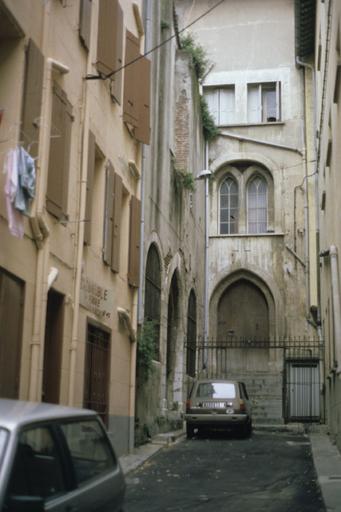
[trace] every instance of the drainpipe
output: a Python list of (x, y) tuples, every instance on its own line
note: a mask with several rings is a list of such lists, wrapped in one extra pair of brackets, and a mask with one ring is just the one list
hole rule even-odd
[[(205, 180), (205, 208), (204, 212), (205, 226), (205, 241), (204, 264), (204, 345), (206, 345), (208, 340), (209, 309), (209, 289), (208, 285), (209, 279), (209, 262), (208, 258), (209, 242), (209, 179), (212, 173), (208, 168), (209, 161), (208, 148), (208, 143), (206, 140), (205, 151), (205, 163), (206, 169), (202, 170), (196, 178), (198, 180)], [(206, 359), (204, 353), (204, 366)]]
[[(75, 392), (76, 366), (78, 343), (79, 320), (80, 302), (80, 290), (82, 270), (82, 261), (83, 253), (85, 224), (82, 220), (85, 216), (88, 161), (89, 137), (90, 118), (89, 109), (89, 84), (87, 80), (83, 80), (83, 114), (80, 121), (80, 130), (83, 125), (83, 140), (80, 148), (81, 158), (80, 187), (78, 227), (78, 235), (76, 249), (76, 264), (74, 288), (73, 307), (73, 315), (71, 337), (70, 354), (69, 365), (70, 363), (69, 376), (68, 401), (68, 405), (72, 406), (75, 405)], [(92, 52), (90, 46), (88, 55), (87, 66), (87, 74), (92, 73)], [(90, 41), (94, 41), (91, 36)]]
[[(145, 249), (144, 245), (145, 239), (145, 171), (148, 149), (146, 145), (142, 145), (142, 152), (141, 179), (140, 181), (141, 185), (140, 191), (141, 203), (140, 239), (140, 249), (139, 272), (140, 277), (139, 281), (138, 296), (138, 310), (137, 319), (138, 325), (142, 325), (144, 318), (143, 292), (144, 284)], [(152, 47), (152, 5), (150, 0), (147, 0), (145, 4), (145, 15), (144, 19), (145, 27), (145, 53), (149, 51)]]
[[(207, 344), (208, 338), (209, 311), (209, 289), (208, 285), (209, 281), (209, 260), (208, 256), (209, 246), (209, 179), (211, 174), (210, 170), (205, 179), (205, 272), (204, 305), (205, 310), (204, 321), (204, 343)], [(208, 171), (209, 167), (209, 150), (208, 141), (206, 141), (205, 148), (205, 167)]]
[[(302, 61), (297, 56), (296, 63), (304, 68), (303, 77), (303, 131), (304, 141), (303, 162), (305, 171), (304, 184), (305, 182), (304, 191), (305, 195), (304, 206), (304, 214), (305, 236), (304, 244), (305, 260), (305, 274), (307, 303), (306, 304), (307, 318), (309, 318), (310, 312), (310, 304), (311, 300), (310, 293), (310, 239), (309, 212), (309, 200), (308, 177), (307, 150), (306, 115), (306, 87), (305, 83), (306, 75), (306, 67), (313, 71), (312, 66), (309, 65)], [(294, 236), (296, 237), (296, 232)], [(296, 187), (295, 192), (296, 194)]]
[(341, 308), (340, 289), (339, 280), (338, 257), (338, 253), (336, 245), (331, 245), (329, 250), (325, 251), (320, 254), (321, 257), (329, 257), (330, 261), (331, 273), (332, 300), (334, 328), (335, 349), (336, 361), (336, 371), (337, 375), (341, 375)]

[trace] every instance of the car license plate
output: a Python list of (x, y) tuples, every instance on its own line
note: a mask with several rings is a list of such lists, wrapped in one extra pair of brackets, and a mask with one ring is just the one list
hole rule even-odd
[(225, 402), (203, 402), (203, 406), (204, 408), (217, 409), (224, 409), (226, 406)]

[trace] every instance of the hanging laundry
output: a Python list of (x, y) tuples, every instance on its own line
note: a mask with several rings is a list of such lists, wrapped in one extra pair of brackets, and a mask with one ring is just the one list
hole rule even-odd
[(23, 238), (24, 232), (24, 224), (23, 215), (16, 209), (14, 204), (18, 186), (18, 156), (17, 149), (13, 149), (7, 153), (4, 166), (4, 172), (6, 175), (5, 189), (4, 187), (9, 231), (14, 237)]
[(6, 173), (5, 194), (9, 229), (12, 235), (23, 239), (24, 231), (24, 222), (23, 215), (28, 215), (30, 204), (35, 195), (36, 177), (34, 161), (27, 151), (21, 146), (9, 151), (5, 160), (4, 173)]
[(23, 147), (18, 147), (17, 150), (18, 154), (17, 161), (18, 185), (15, 200), (15, 208), (24, 214), (28, 216), (30, 204), (35, 195), (36, 176), (34, 160)]

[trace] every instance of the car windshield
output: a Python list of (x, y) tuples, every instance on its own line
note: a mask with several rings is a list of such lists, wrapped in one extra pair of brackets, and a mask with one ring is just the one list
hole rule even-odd
[(7, 440), (8, 436), (8, 433), (5, 429), (1, 428), (0, 429), (0, 465), (1, 467), (2, 460), (5, 450)]
[(235, 386), (233, 383), (211, 382), (206, 382), (204, 383), (199, 383), (197, 390), (196, 396), (199, 398), (227, 399), (234, 399), (236, 396)]

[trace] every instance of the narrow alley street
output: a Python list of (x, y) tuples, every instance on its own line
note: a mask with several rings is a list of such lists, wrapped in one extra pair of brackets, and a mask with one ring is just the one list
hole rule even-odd
[(233, 436), (217, 435), (186, 440), (160, 452), (141, 467), (128, 475), (127, 480), (128, 487), (126, 499), (125, 512), (181, 511), (230, 512), (321, 512), (325, 511), (312, 460), (309, 439), (300, 434), (277, 432), (257, 432), (249, 439), (239, 439)]

